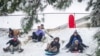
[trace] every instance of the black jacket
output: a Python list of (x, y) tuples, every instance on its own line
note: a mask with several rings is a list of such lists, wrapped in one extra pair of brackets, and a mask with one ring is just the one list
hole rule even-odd
[(13, 39), (11, 40), (10, 40), (6, 43), (11, 45), (15, 46), (14, 47), (19, 45), (20, 43), (20, 41), (18, 40), (14, 41)]
[(52, 41), (50, 45), (52, 46), (50, 47), (55, 47), (53, 46), (57, 47), (58, 52), (60, 48), (60, 44), (61, 43)]
[[(71, 52), (76, 51), (80, 51), (78, 50), (82, 51), (83, 49), (82, 45), (80, 44), (77, 45), (73, 44), (70, 48), (70, 49)], [(76, 48), (78, 49), (75, 49)]]

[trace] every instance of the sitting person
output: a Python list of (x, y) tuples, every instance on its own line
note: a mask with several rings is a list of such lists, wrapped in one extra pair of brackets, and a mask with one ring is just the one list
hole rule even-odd
[(27, 40), (24, 41), (25, 45), (29, 40), (33, 40), (35, 42), (39, 42), (43, 39), (42, 38), (45, 34), (43, 30), (42, 30), (40, 26), (36, 27), (39, 28), (35, 31), (37, 32), (33, 32), (31, 37), (30, 35)]
[(8, 37), (11, 38), (14, 36), (13, 31), (10, 27), (9, 30), (9, 32)]
[(21, 48), (21, 42), (17, 39), (19, 38), (15, 37), (14, 38), (10, 40), (5, 44), (9, 44), (9, 46), (5, 48), (2, 49), (6, 52), (10, 51), (13, 55), (15, 53), (13, 52), (18, 50), (18, 52), (22, 52), (24, 50), (22, 49)]
[(59, 38), (57, 37), (55, 38), (54, 39), (50, 44), (48, 44), (46, 49), (44, 50), (52, 53), (58, 53), (60, 48)]
[(75, 41), (71, 46), (69, 49), (69, 51), (74, 52), (78, 52), (82, 53), (84, 49), (83, 48), (81, 44), (80, 44), (78, 40), (75, 40)]
[(38, 41), (41, 41), (43, 36), (45, 35), (45, 34), (41, 28), (42, 27), (38, 26), (38, 30), (37, 31), (32, 33), (32, 39), (34, 39)]
[(67, 43), (66, 48), (68, 48), (72, 45), (75, 40), (78, 40), (81, 45), (86, 48), (89, 47), (84, 44), (83, 43), (81, 37), (76, 30), (73, 35), (71, 37), (68, 44)]

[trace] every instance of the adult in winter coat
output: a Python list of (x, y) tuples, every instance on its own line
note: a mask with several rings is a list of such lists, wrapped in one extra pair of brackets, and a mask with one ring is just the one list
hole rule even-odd
[(42, 30), (40, 26), (39, 25), (37, 31), (32, 33), (32, 39), (35, 39), (37, 41), (41, 41), (43, 36), (45, 35), (44, 31)]
[(66, 44), (66, 48), (68, 48), (73, 44), (75, 40), (78, 40), (81, 45), (86, 48), (89, 47), (84, 44), (83, 43), (81, 37), (76, 30), (71, 37), (67, 45)]
[(28, 43), (31, 39), (32, 40), (35, 42), (39, 42), (42, 41), (43, 36), (45, 36), (45, 34), (43, 30), (42, 30), (40, 26), (38, 26), (36, 31), (32, 33), (32, 36), (29, 36), (27, 40), (24, 41), (24, 44)]
[(50, 44), (48, 44), (46, 49), (44, 50), (46, 51), (54, 53), (58, 53), (60, 50), (59, 51), (60, 47), (59, 38), (57, 37), (55, 38), (54, 39)]
[(80, 44), (78, 40), (75, 40), (74, 42), (69, 49), (69, 51), (74, 52), (78, 52), (82, 53), (83, 51), (84, 50), (82, 45)]
[(18, 50), (18, 52), (20, 52), (24, 49), (21, 49), (21, 42), (17, 39), (19, 38), (15, 37), (14, 38), (10, 40), (5, 44), (9, 44), (9, 46), (5, 48), (2, 49), (6, 52), (9, 51), (13, 54), (15, 53), (13, 52)]

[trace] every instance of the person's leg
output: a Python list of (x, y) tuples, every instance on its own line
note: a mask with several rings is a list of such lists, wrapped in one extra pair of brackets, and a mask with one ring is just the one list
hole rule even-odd
[(75, 46), (71, 45), (73, 46), (69, 47), (69, 51), (72, 52), (76, 50), (74, 50)]
[(84, 45), (86, 44), (81, 43), (82, 46), (86, 48), (89, 46)]
[(57, 53), (58, 51), (57, 47), (55, 46), (53, 47), (52, 47), (50, 51), (54, 53)]
[(6, 52), (10, 51), (10, 45), (7, 47), (2, 49)]
[(13, 55), (14, 53), (14, 47), (12, 45), (8, 48), (10, 48), (10, 51)]
[(68, 45), (67, 43), (65, 47), (67, 48), (70, 48), (71, 44), (72, 43), (68, 43)]
[(42, 41), (41, 40), (43, 36), (41, 32), (40, 35), (38, 37), (38, 41)]
[(17, 51), (20, 52), (24, 49), (21, 48), (21, 44), (20, 44), (17, 46), (15, 47), (19, 50)]
[(38, 37), (35, 32), (33, 32), (32, 39), (37, 39)]
[(83, 53), (84, 48), (82, 47), (84, 46), (80, 46), (79, 49), (80, 51), (78, 52)]
[(47, 46), (45, 50), (45, 51), (49, 51), (49, 50), (51, 47), (50, 43), (49, 45), (48, 43)]

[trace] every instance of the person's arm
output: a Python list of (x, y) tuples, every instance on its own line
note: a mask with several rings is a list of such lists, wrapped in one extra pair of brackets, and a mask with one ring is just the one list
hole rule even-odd
[(70, 38), (69, 43), (72, 43), (73, 39), (73, 34)]
[(52, 38), (54, 38), (52, 35), (45, 30), (45, 33)]
[(81, 41), (82, 43), (82, 39), (80, 35), (78, 35), (80, 43)]
[(12, 41), (10, 39), (6, 44), (8, 44)]
[(60, 42), (58, 45), (58, 49), (60, 49)]

